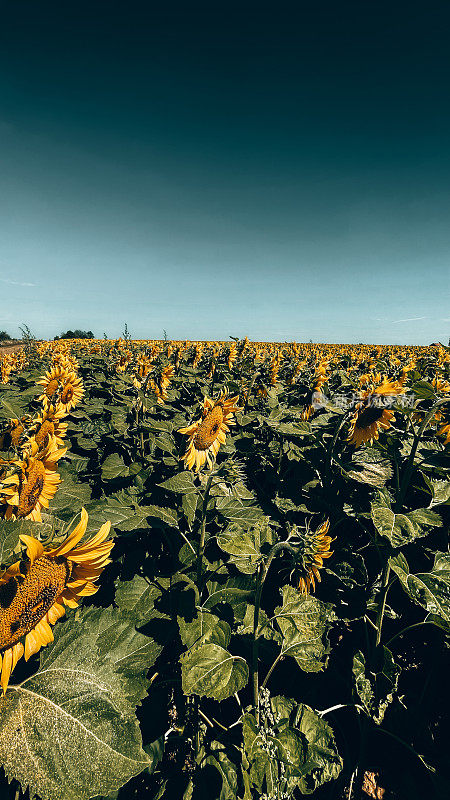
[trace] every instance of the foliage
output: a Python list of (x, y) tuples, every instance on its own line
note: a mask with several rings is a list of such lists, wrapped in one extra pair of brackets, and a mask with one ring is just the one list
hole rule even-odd
[[(448, 441), (450, 359), (447, 349), (250, 343), (132, 341), (126, 324), (123, 340), (91, 340), (68, 330), (70, 341), (44, 343), (6, 363), (0, 388), (0, 457), (9, 464), (14, 453), (9, 420), (40, 412), (35, 382), (62, 357), (74, 359), (86, 394), (67, 414), (64, 446), (69, 448), (57, 466), (62, 482), (40, 521), (7, 519), (0, 509), (0, 561), (5, 568), (20, 559), (23, 533), (48, 541), (60, 538), (84, 506), (88, 512), (90, 534), (110, 519), (116, 540), (111, 562), (99, 580), (100, 591), (53, 627), (54, 641), (26, 663), (22, 659), (0, 704), (0, 757), (4, 770), (3, 786), (48, 800), (80, 800), (91, 797), (239, 800), (295, 798), (314, 793), (325, 800), (359, 793), (365, 770), (384, 771), (399, 796), (447, 798), (445, 729), (441, 693), (446, 691), (450, 621), (450, 557), (448, 542), (450, 494)], [(225, 387), (240, 405), (216, 457), (197, 472), (182, 468), (188, 437), (178, 430), (202, 418), (205, 397), (216, 398)], [(355, 411), (382, 387), (384, 375), (391, 385), (389, 424), (356, 447), (349, 442)], [(307, 593), (301, 580), (313, 576)]]

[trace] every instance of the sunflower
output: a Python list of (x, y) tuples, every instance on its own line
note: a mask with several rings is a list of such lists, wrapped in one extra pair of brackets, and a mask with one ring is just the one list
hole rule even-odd
[(330, 550), (330, 545), (334, 538), (327, 535), (330, 523), (327, 519), (315, 532), (307, 531), (304, 541), (303, 550), (301, 558), (302, 562), (300, 569), (301, 574), (298, 580), (298, 587), (303, 594), (308, 594), (311, 588), (315, 591), (315, 580), (321, 581), (319, 570), (323, 567), (323, 560), (328, 558), (333, 554)]
[(192, 470), (194, 466), (196, 473), (206, 463), (211, 466), (221, 446), (226, 440), (226, 435), (229, 431), (229, 426), (234, 425), (235, 421), (231, 418), (234, 412), (241, 410), (236, 404), (239, 396), (228, 397), (228, 392), (224, 389), (215, 401), (205, 397), (202, 415), (199, 420), (186, 427), (177, 430), (189, 437), (189, 441), (186, 452), (183, 458), (186, 468)]
[(86, 530), (88, 518), (87, 512), (82, 509), (80, 522), (62, 544), (52, 549), (45, 549), (40, 541), (31, 536), (21, 534), (20, 539), (26, 547), (26, 558), (13, 564), (0, 577), (0, 659), (2, 691), (5, 695), (11, 673), (20, 658), (24, 655), (26, 661), (42, 647), (53, 641), (52, 625), (65, 614), (65, 606), (77, 608), (81, 597), (92, 595), (99, 589), (95, 582), (104, 568), (110, 561), (108, 557), (114, 543), (107, 539), (110, 529), (110, 522), (105, 523), (92, 539), (77, 547)]
[[(394, 419), (394, 413), (383, 407), (382, 397), (386, 397), (386, 401), (404, 393), (404, 386), (401, 380), (395, 381), (389, 381), (385, 375), (382, 380), (376, 387), (372, 384), (368, 390), (362, 393), (361, 400), (357, 405), (351, 420), (347, 441), (356, 447), (367, 442), (371, 443), (374, 439), (378, 439), (380, 430), (388, 429)], [(376, 375), (377, 381), (380, 381), (380, 376)]]
[(44, 386), (44, 393), (37, 399), (43, 402), (46, 410), (50, 404), (56, 405), (58, 403), (64, 413), (68, 413), (81, 399), (84, 393), (83, 384), (81, 378), (77, 377), (75, 371), (71, 370), (66, 366), (56, 365), (42, 378), (36, 384)]
[(57, 461), (66, 454), (66, 449), (57, 450), (52, 440), (44, 450), (40, 451), (35, 441), (31, 440), (29, 444), (29, 451), (25, 453), (23, 460), (9, 462), (14, 471), (12, 475), (3, 480), (3, 485), (6, 489), (5, 498), (7, 505), (5, 513), (5, 519), (18, 518), (24, 518), (39, 522), (41, 521), (40, 509), (49, 507), (49, 502), (54, 496), (61, 481), (60, 477), (56, 470)]
[(61, 386), (64, 385), (71, 372), (67, 367), (57, 364), (47, 371), (44, 377), (37, 381), (37, 385), (43, 386), (44, 390), (43, 394), (37, 398), (40, 402), (45, 402), (49, 401), (54, 402), (58, 393), (61, 389)]
[(35, 420), (35, 426), (34, 439), (39, 448), (45, 448), (49, 443), (52, 439), (56, 445), (63, 445), (63, 437), (66, 436), (68, 424), (61, 421), (65, 415), (65, 410), (59, 402), (56, 406), (49, 404)]
[(83, 396), (84, 392), (83, 384), (81, 378), (77, 377), (73, 371), (68, 377), (64, 384), (59, 398), (61, 406), (66, 413), (70, 411), (74, 406), (78, 404)]
[(16, 418), (11, 418), (3, 429), (0, 434), (0, 449), (7, 449), (4, 444), (7, 444), (14, 449), (18, 449), (24, 438), (26, 436), (27, 428), (31, 423), (31, 416), (23, 416), (20, 420)]
[(347, 440), (352, 445), (358, 447), (362, 444), (367, 442), (371, 443), (374, 439), (378, 439), (380, 430), (384, 430), (390, 427), (391, 423), (394, 418), (393, 412), (387, 410), (376, 406), (359, 406), (351, 419), (349, 434)]
[(437, 436), (445, 437), (444, 444), (445, 445), (449, 444), (450, 442), (450, 423), (446, 422), (445, 424), (441, 426), (437, 432)]

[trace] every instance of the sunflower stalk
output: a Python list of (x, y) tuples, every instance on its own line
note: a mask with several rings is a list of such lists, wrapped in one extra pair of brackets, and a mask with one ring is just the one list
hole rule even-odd
[(406, 494), (414, 467), (414, 461), (418, 445), (425, 430), (439, 407), (449, 402), (449, 398), (442, 398), (435, 403), (425, 416), (415, 437), (408, 460), (405, 472), (402, 480), (398, 497), (396, 502), (395, 509), (397, 513), (401, 510)]
[(206, 523), (207, 509), (213, 478), (213, 465), (207, 480), (204, 492), (202, 506), (200, 525), (200, 534), (197, 555), (197, 585), (200, 593), (200, 585), (202, 580), (203, 566), (203, 558), (205, 546), (206, 530)]
[[(443, 398), (435, 403), (425, 416), (415, 436), (403, 478), (401, 482), (400, 487), (394, 509), (395, 513), (400, 513), (403, 507), (404, 501), (410, 482), (414, 466), (415, 455), (422, 436), (438, 407), (449, 402), (447, 398)], [(382, 571), (382, 592), (380, 602), (377, 613), (376, 622), (377, 633), (376, 638), (376, 647), (381, 643), (381, 634), (386, 604), (387, 595), (390, 587), (389, 581), (391, 569), (388, 558)]]
[[(287, 542), (277, 542), (271, 549), (268, 555), (266, 563), (261, 562), (258, 568), (257, 577), (253, 625), (252, 658), (252, 675), (253, 701), (256, 721), (259, 726), (260, 713), (259, 710), (259, 688), (258, 659), (259, 639), (258, 630), (262, 591), (270, 566), (275, 555), (283, 550), (290, 552), (295, 555), (295, 549)], [(263, 685), (264, 687), (271, 674), (268, 674)], [(276, 664), (271, 665), (274, 669)]]
[(247, 410), (249, 401), (254, 384), (257, 378), (260, 374), (260, 370), (256, 370), (252, 377), (247, 391), (244, 405), (243, 412), (245, 414)]

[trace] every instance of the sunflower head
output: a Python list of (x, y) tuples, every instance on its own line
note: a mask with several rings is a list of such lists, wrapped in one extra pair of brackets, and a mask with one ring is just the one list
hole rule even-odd
[(328, 558), (333, 554), (329, 546), (334, 539), (328, 535), (330, 520), (326, 520), (316, 531), (307, 530), (302, 532), (297, 531), (296, 544), (298, 547), (296, 558), (296, 572), (298, 576), (298, 588), (304, 594), (308, 594), (311, 590), (315, 591), (315, 580), (321, 581), (320, 574), (320, 570), (323, 566), (323, 560)]
[(113, 542), (108, 539), (110, 523), (105, 523), (93, 538), (78, 546), (86, 531), (88, 516), (84, 508), (81, 513), (81, 521), (60, 545), (46, 550), (40, 541), (30, 535), (21, 535), (20, 539), (26, 550), (22, 559), (11, 566), (0, 577), (0, 662), (2, 691), (6, 692), (11, 672), (23, 654), (27, 660), (42, 647), (54, 640), (51, 627), (65, 612), (65, 606), (75, 609), (82, 597), (94, 594), (98, 589), (96, 582), (108, 561)]
[(239, 396), (229, 397), (227, 390), (223, 390), (215, 401), (205, 396), (201, 418), (189, 426), (179, 429), (179, 432), (189, 437), (188, 446), (183, 459), (187, 468), (197, 471), (207, 462), (210, 466), (217, 455), (221, 445), (225, 443), (227, 434), (230, 426), (235, 424), (233, 414), (241, 409), (236, 405)]
[(378, 439), (380, 431), (389, 428), (394, 418), (394, 413), (377, 405), (361, 403), (357, 408), (351, 419), (349, 432), (347, 441), (356, 448), (367, 442), (371, 443), (374, 439)]

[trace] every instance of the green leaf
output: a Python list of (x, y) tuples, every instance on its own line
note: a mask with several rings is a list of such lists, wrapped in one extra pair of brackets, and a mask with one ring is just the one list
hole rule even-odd
[(143, 625), (154, 618), (166, 618), (165, 614), (160, 612), (155, 606), (162, 596), (162, 589), (158, 586), (150, 582), (140, 575), (136, 575), (132, 580), (120, 582), (116, 592), (115, 601), (120, 609), (133, 615), (135, 621), (138, 626)]
[(283, 598), (283, 604), (275, 609), (274, 616), (283, 636), (282, 651), (282, 656), (292, 656), (303, 671), (308, 672), (317, 672), (324, 669), (324, 658), (328, 651), (327, 632), (334, 617), (330, 605), (324, 603), (312, 596), (302, 594), (292, 586), (287, 585), (282, 588)]
[(77, 513), (88, 503), (91, 497), (91, 488), (87, 482), (75, 479), (73, 469), (64, 464), (58, 464), (58, 472), (62, 479), (62, 483), (58, 488), (57, 492), (50, 502), (50, 510), (57, 512), (57, 515), (65, 519), (71, 518)]
[(391, 462), (380, 453), (377, 449), (368, 447), (361, 450), (358, 450), (353, 453), (351, 463), (345, 466), (344, 473), (349, 477), (359, 482), (376, 487), (383, 487), (392, 476), (393, 472)]
[(188, 524), (188, 525), (191, 530), (195, 516), (197, 505), (198, 497), (196, 493), (187, 493), (182, 495), (182, 506), (183, 512)]
[(156, 485), (168, 491), (181, 494), (189, 494), (195, 492), (197, 492), (198, 488), (194, 481), (191, 471), (182, 471), (162, 483)]
[(121, 456), (116, 453), (112, 453), (106, 458), (102, 465), (102, 480), (112, 480), (129, 474), (129, 469)]
[(171, 527), (178, 527), (178, 517), (177, 513), (174, 509), (162, 507), (154, 505), (150, 505), (146, 507), (147, 515), (161, 520), (167, 525)]
[(440, 480), (431, 478), (424, 473), (422, 473), (425, 481), (430, 490), (432, 497), (430, 508), (438, 505), (449, 504), (450, 502), (450, 480)]
[(86, 507), (89, 517), (90, 525), (98, 527), (109, 520), (113, 528), (126, 532), (134, 530), (138, 528), (147, 527), (146, 519), (148, 514), (147, 507), (141, 507), (137, 505), (132, 497), (124, 492), (119, 492), (106, 498), (102, 498), (89, 503)]
[(252, 574), (256, 571), (258, 563), (261, 559), (261, 547), (265, 544), (272, 545), (274, 539), (273, 532), (266, 519), (257, 525), (246, 530), (234, 523), (228, 526), (223, 533), (217, 537), (217, 543), (222, 550), (230, 555), (230, 562), (235, 564), (239, 571), (245, 574)]
[(220, 514), (228, 520), (239, 524), (243, 526), (248, 525), (253, 525), (259, 522), (264, 516), (262, 510), (256, 506), (244, 506), (239, 501), (226, 497), (222, 497), (216, 499), (216, 507)]
[(428, 534), (429, 528), (441, 526), (441, 518), (437, 513), (427, 509), (420, 509), (404, 514), (396, 514), (388, 507), (378, 502), (371, 503), (371, 514), (374, 525), (379, 534), (389, 539), (393, 547), (400, 547)]
[(178, 617), (179, 630), (181, 639), (184, 645), (189, 649), (203, 645), (211, 642), (217, 644), (225, 648), (228, 646), (231, 636), (231, 629), (229, 624), (210, 612), (204, 611), (200, 611), (192, 622), (188, 623), (182, 617)]
[(375, 654), (376, 662), (374, 668), (369, 671), (367, 667), (364, 654), (360, 651), (355, 654), (353, 660), (353, 672), (357, 694), (369, 716), (379, 725), (383, 720), (387, 707), (392, 701), (398, 685), (398, 680), (401, 669), (395, 662), (390, 650), (384, 646), (379, 646)]
[(224, 648), (217, 644), (209, 643), (200, 646), (189, 651), (180, 658), (182, 669), (182, 685), (185, 695), (195, 694), (210, 697), (220, 701), (226, 699), (242, 689), (247, 684), (249, 675), (248, 665), (242, 657), (233, 655)]
[[(241, 575), (227, 579), (226, 585), (217, 581), (209, 581), (207, 585), (209, 592), (209, 596), (203, 604), (203, 609), (208, 609), (213, 608), (220, 603), (229, 603), (235, 612), (238, 606), (246, 606), (249, 598), (254, 592), (253, 582)], [(242, 617), (246, 611), (244, 610)]]
[(217, 800), (233, 800), (237, 797), (238, 783), (236, 767), (226, 754), (224, 746), (221, 743), (212, 741), (210, 746), (212, 753), (205, 758), (203, 763), (213, 766), (218, 770), (222, 780), (222, 785), (220, 793)]
[(342, 761), (337, 752), (332, 729), (311, 708), (283, 697), (276, 697), (269, 699), (267, 692), (263, 692), (261, 697), (260, 722), (258, 727), (253, 714), (245, 714), (243, 718), (243, 732), (245, 755), (250, 767), (249, 777), (252, 785), (260, 793), (265, 792), (269, 796), (279, 796), (292, 797), (297, 788), (302, 794), (309, 794), (326, 782), (338, 777), (342, 768)]
[(440, 617), (450, 623), (450, 553), (436, 552), (433, 569), (429, 572), (411, 574), (405, 557), (401, 553), (389, 561), (391, 568), (397, 575), (403, 587), (413, 601), (421, 606), (432, 614)]
[(307, 740), (307, 751), (303, 770), (305, 774), (299, 784), (300, 791), (306, 794), (311, 794), (320, 786), (329, 781), (337, 779), (342, 769), (343, 763), (337, 751), (332, 728), (308, 706), (300, 703), (296, 710), (294, 725)]
[(55, 627), (55, 643), (43, 651), (39, 671), (15, 687), (10, 687), (0, 702), (2, 722), (0, 733), (0, 757), (9, 780), (16, 778), (24, 790), (29, 787), (30, 795), (38, 794), (44, 800), (82, 800), (99, 795), (108, 795), (153, 763), (142, 749), (141, 735), (131, 699), (142, 695), (142, 661), (131, 657), (145, 638), (140, 633), (135, 640), (134, 625), (121, 619), (120, 613), (111, 609), (91, 609), (83, 613), (79, 621), (71, 620)]
[(33, 536), (39, 540), (44, 539), (52, 534), (54, 528), (50, 523), (34, 522), (30, 520), (18, 519), (20, 520), (0, 520), (0, 563), (7, 566), (15, 553), (16, 559), (20, 551), (19, 542), (19, 537), (24, 534)]

